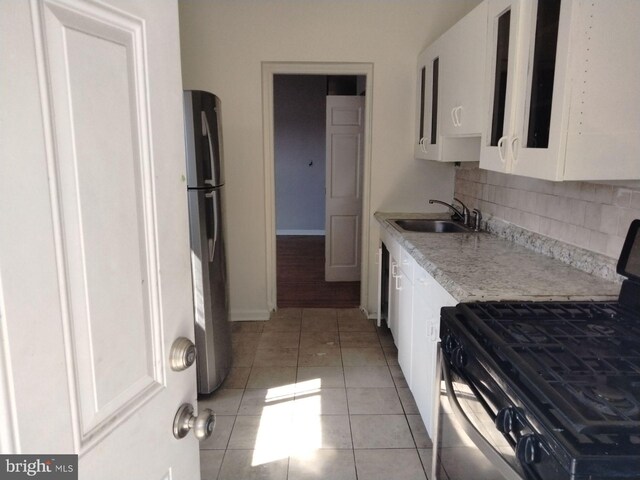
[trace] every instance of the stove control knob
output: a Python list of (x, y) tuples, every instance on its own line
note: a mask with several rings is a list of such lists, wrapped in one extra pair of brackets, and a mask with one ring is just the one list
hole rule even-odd
[(448, 334), (443, 338), (443, 343), (444, 351), (449, 354), (457, 347), (458, 343), (453, 335), (449, 334)]
[(540, 443), (534, 434), (528, 434), (519, 439), (516, 446), (516, 454), (521, 463), (529, 465), (540, 462), (541, 458), (541, 448)]
[(499, 410), (496, 417), (495, 421), (495, 425), (498, 431), (505, 434), (508, 434), (519, 429), (518, 426), (518, 421), (514, 407), (506, 407)]
[(467, 356), (462, 346), (458, 346), (453, 350), (452, 355), (453, 362), (456, 367), (461, 368), (465, 367), (467, 363)]

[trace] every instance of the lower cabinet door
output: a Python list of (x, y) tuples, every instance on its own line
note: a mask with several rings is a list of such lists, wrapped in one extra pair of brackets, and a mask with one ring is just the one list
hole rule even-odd
[(430, 305), (426, 290), (417, 283), (414, 294), (414, 309), (412, 335), (412, 367), (411, 376), (408, 382), (424, 424), (430, 437), (433, 438), (433, 421), (432, 416), (434, 392), (433, 387), (435, 362), (432, 358), (436, 343), (433, 337), (433, 309)]
[(411, 378), (412, 366), (412, 337), (413, 327), (412, 322), (413, 318), (413, 284), (407, 275), (402, 274), (400, 279), (399, 302), (399, 316), (397, 341), (398, 353), (398, 362), (407, 381)]
[(391, 331), (396, 347), (398, 347), (398, 329), (400, 313), (400, 290), (402, 283), (402, 278), (398, 261), (395, 257), (391, 256), (390, 261), (390, 265), (391, 269), (389, 279), (389, 313), (387, 321), (388, 327)]

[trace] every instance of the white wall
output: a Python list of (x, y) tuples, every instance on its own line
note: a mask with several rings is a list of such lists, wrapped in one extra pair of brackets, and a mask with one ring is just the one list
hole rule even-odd
[(326, 75), (275, 75), (274, 80), (274, 132), (276, 227), (279, 235), (294, 231), (298, 234), (311, 234), (325, 231), (325, 171)]
[[(368, 62), (374, 65), (373, 82), (367, 93), (373, 96), (371, 200), (370, 216), (375, 210), (428, 211), (427, 198), (451, 198), (453, 191), (453, 170), (450, 166), (414, 161), (413, 156), (417, 54), (476, 5), (479, 0), (400, 0), (389, 2), (374, 0), (244, 0), (185, 1), (180, 1), (180, 24), (184, 88), (210, 90), (221, 98), (226, 166), (228, 234), (232, 319), (267, 318), (264, 180), (262, 129), (261, 62)], [(371, 253), (368, 260), (370, 273), (367, 306), (370, 311), (375, 311), (375, 255), (378, 235), (377, 224), (373, 220), (368, 235)]]

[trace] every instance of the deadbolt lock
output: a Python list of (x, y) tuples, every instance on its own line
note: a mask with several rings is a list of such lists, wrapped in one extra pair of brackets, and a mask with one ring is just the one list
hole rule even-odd
[(190, 367), (196, 361), (196, 347), (187, 337), (180, 337), (175, 340), (171, 348), (170, 355), (170, 365), (172, 370), (177, 371), (182, 371)]

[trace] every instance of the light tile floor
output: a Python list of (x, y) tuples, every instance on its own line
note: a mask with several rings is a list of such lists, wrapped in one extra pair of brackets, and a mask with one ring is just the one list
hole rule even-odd
[(199, 399), (200, 408), (213, 408), (217, 415), (217, 423), (211, 438), (201, 444), (201, 467), (203, 480), (249, 480), (254, 479), (287, 480), (320, 479), (324, 480), (427, 479), (431, 461), (431, 443), (397, 361), (397, 353), (388, 329), (379, 329), (356, 309), (282, 309), (267, 322), (237, 322), (233, 327), (234, 366), (221, 388), (208, 397)]

